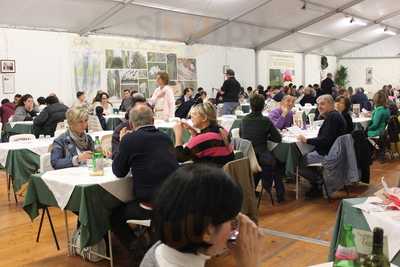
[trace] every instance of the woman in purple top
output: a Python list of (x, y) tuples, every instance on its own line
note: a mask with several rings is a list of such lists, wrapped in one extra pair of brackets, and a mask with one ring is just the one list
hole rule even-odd
[(293, 112), (291, 111), (294, 106), (295, 98), (289, 95), (286, 95), (286, 97), (285, 95), (280, 103), (280, 107), (277, 108), (271, 111), (268, 116), (276, 128), (281, 129), (281, 130), (292, 126), (293, 122)]

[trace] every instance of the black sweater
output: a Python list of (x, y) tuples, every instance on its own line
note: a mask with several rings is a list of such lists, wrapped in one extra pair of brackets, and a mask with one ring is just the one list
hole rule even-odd
[(178, 163), (175, 156), (173, 144), (170, 138), (165, 134), (156, 129), (154, 126), (145, 126), (132, 133), (126, 135), (122, 140), (119, 147), (119, 152), (116, 153), (112, 166), (113, 172), (117, 177), (125, 177), (131, 169), (133, 177), (133, 189), (135, 198), (139, 201), (147, 202), (151, 202), (157, 189), (165, 180), (172, 173), (178, 168)]
[(260, 113), (251, 113), (244, 117), (241, 124), (240, 130), (240, 134), (241, 138), (249, 140), (252, 144), (256, 153), (259, 154), (265, 152), (267, 149), (267, 142), (268, 140), (272, 141), (276, 143), (280, 143), (282, 138), (280, 133), (274, 126), (270, 119), (264, 116)]
[(315, 150), (321, 155), (327, 155), (330, 149), (337, 138), (342, 135), (346, 133), (346, 123), (343, 117), (339, 112), (335, 111), (331, 111), (325, 115), (325, 119), (322, 125), (316, 138), (308, 139), (307, 142), (309, 144), (315, 146)]
[(239, 82), (233, 77), (231, 77), (224, 81), (223, 85), (221, 89), (224, 92), (223, 97), (223, 102), (238, 102), (239, 100), (239, 96), (241, 88), (241, 86)]

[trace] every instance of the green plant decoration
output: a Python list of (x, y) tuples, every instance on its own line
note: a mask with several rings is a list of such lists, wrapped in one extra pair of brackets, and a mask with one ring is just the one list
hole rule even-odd
[(341, 65), (336, 72), (335, 79), (336, 86), (337, 85), (343, 87), (345, 87), (348, 83), (349, 82), (347, 78), (348, 78), (348, 70), (345, 66)]

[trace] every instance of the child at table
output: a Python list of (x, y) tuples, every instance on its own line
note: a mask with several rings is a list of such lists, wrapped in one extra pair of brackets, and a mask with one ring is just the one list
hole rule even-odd
[(106, 121), (103, 113), (104, 111), (103, 107), (99, 106), (97, 106), (95, 110), (96, 114), (96, 115), (98, 118), (103, 130), (106, 130), (107, 126), (106, 125)]

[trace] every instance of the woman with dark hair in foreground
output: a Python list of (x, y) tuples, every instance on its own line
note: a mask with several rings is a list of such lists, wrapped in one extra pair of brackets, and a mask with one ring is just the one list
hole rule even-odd
[(154, 204), (155, 206), (152, 222), (152, 228), (158, 241), (146, 254), (140, 266), (145, 267), (184, 266), (203, 267), (208, 259), (230, 250), (236, 259), (237, 266), (246, 267), (259, 267), (259, 253), (258, 230), (256, 225), (246, 216), (239, 213), (241, 208), (243, 195), (240, 187), (225, 173), (220, 169), (199, 164), (197, 164), (180, 168), (168, 178), (161, 188)]

